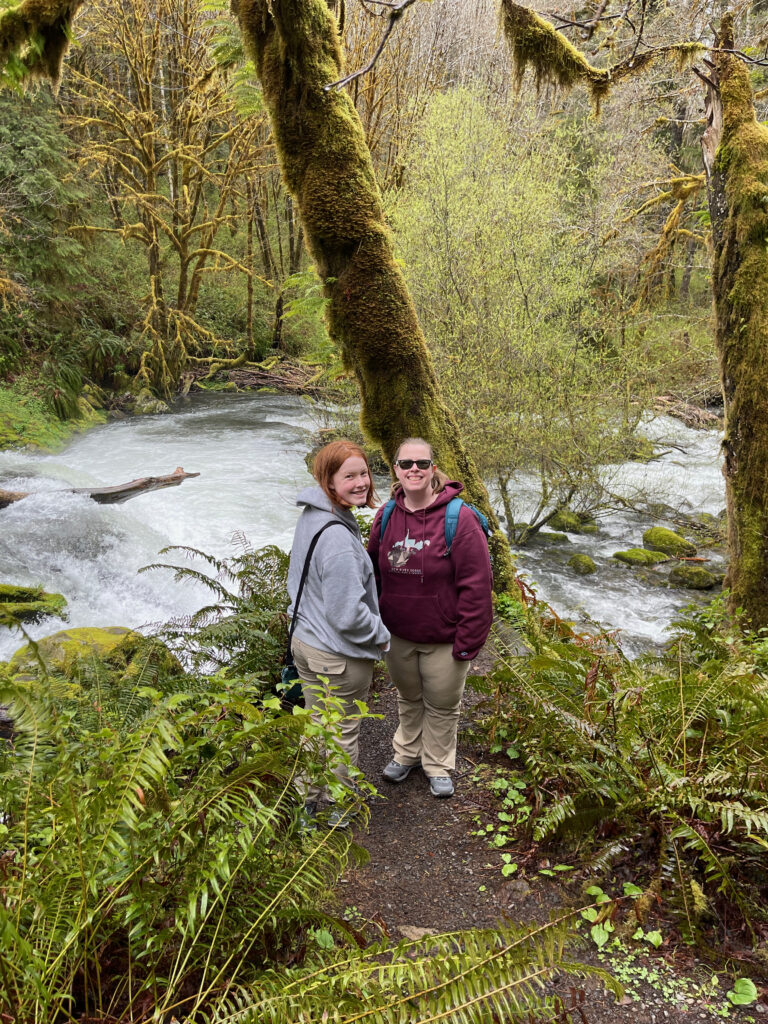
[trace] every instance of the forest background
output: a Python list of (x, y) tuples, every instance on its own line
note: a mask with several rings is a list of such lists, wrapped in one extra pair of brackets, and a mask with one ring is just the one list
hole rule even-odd
[[(573, 914), (547, 929), (509, 928), (371, 949), (323, 900), (355, 849), (336, 831), (309, 840), (301, 834), (292, 782), (300, 771), (320, 772), (337, 708), (319, 728), (267, 695), (284, 637), (284, 558), (272, 550), (208, 564), (214, 603), (147, 646), (134, 635), (99, 657), (55, 659), (32, 645), (15, 665), (2, 667), (4, 701), (14, 710), (15, 748), (0, 759), (3, 786), (2, 1009), (11, 1019), (98, 1018), (231, 1015), (247, 1019), (362, 1019), (466, 1019), (466, 1000), (523, 1015), (536, 1000), (536, 979), (556, 972)], [(700, 158), (702, 87), (689, 71), (657, 63), (602, 98), (599, 120), (586, 97), (541, 87), (517, 91), (492, 4), (434, 1), (401, 18), (371, 73), (346, 85), (360, 118), (393, 235), (449, 409), (480, 474), (497, 487), (512, 538), (520, 541), (565, 506), (585, 517), (631, 498), (613, 493), (601, 468), (648, 452), (642, 418), (657, 406), (716, 404), (719, 394), (711, 317), (710, 222)], [(88, 4), (78, 18), (58, 89), (1, 95), (0, 404), (5, 444), (53, 438), (60, 427), (114, 411), (157, 411), (181, 389), (233, 387), (236, 369), (303, 358), (340, 397), (355, 397), (349, 371), (323, 326), (322, 284), (304, 253), (301, 223), (281, 177), (265, 101), (224, 8), (173, 0)], [(586, 906), (578, 916), (598, 946), (618, 927), (642, 943), (662, 913), (675, 943), (720, 943), (761, 967), (766, 941), (766, 641), (735, 626), (719, 602), (679, 624), (669, 652), (650, 662), (629, 664), (606, 636), (583, 635), (509, 592), (498, 598), (500, 663), (478, 686), (485, 698), (484, 741), (496, 796), (494, 847), (498, 855), (513, 828), (543, 849), (549, 841), (578, 847)], [(646, 45), (712, 38), (709, 7), (641, 6), (618, 15), (604, 6), (559, 18), (592, 57), (633, 52), (632, 18), (640, 15)], [(345, 7), (343, 34), (349, 69), (363, 66), (379, 46), (389, 13), (364, 3)], [(763, 12), (757, 4), (738, 11), (740, 53), (760, 55)], [(541, 497), (518, 534), (515, 476), (536, 472)], [(749, 69), (759, 118), (765, 114), (765, 67), (756, 58)], [(504, 648), (506, 624), (526, 637), (526, 656)], [(9, 59), (4, 84), (19, 85), (24, 68)], [(596, 873), (613, 895), (585, 885)]]
[[(708, 217), (700, 157), (702, 91), (695, 77), (661, 69), (618, 89), (595, 119), (587, 96), (542, 89), (516, 92), (492, 3), (418, 7), (396, 30), (370, 74), (347, 85), (361, 118), (397, 247), (449, 407), (484, 478), (496, 484), (512, 525), (517, 518), (539, 528), (556, 509), (569, 504), (587, 514), (616, 500), (597, 468), (649, 451), (639, 424), (659, 398), (698, 405), (719, 401), (708, 276)], [(304, 251), (301, 224), (281, 179), (264, 102), (233, 28), (215, 5), (130, 3), (118, 14), (96, 4), (86, 9), (55, 100), (45, 84), (32, 94), (3, 93), (0, 355), (7, 441), (13, 440), (8, 409), (20, 395), (66, 420), (106, 406), (153, 408), (150, 395), (166, 399), (183, 388), (224, 386), (216, 371), (277, 355), (324, 365), (328, 382), (343, 390), (346, 375), (324, 330), (319, 282)], [(363, 66), (379, 43), (385, 19), (367, 6), (352, 5), (344, 29), (348, 65)], [(654, 44), (706, 31), (705, 12), (663, 10), (650, 23)], [(540, 507), (515, 509), (515, 474), (532, 471), (540, 478)], [(514, 540), (529, 535), (509, 525)]]

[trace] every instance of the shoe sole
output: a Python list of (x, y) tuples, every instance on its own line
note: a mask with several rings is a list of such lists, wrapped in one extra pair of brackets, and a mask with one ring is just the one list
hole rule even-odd
[(430, 786), (430, 792), (432, 796), (438, 799), (445, 799), (453, 797), (455, 794), (455, 790), (451, 790), (450, 792), (435, 792)]
[(404, 782), (409, 776), (415, 766), (403, 766), (408, 767), (408, 771), (404, 774), (396, 778), (391, 777), (384, 772), (382, 772), (382, 778), (386, 781), (392, 784), (398, 784)]

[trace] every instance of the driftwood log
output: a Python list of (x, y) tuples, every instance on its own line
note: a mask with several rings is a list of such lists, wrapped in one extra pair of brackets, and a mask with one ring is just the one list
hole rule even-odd
[[(70, 493), (85, 494), (98, 503), (105, 504), (122, 503), (139, 494), (180, 485), (185, 479), (197, 477), (200, 473), (186, 473), (182, 467), (177, 467), (172, 474), (163, 476), (138, 478), (123, 484), (98, 488), (70, 488), (58, 493)], [(4, 508), (29, 496), (31, 492), (13, 492), (0, 489), (0, 509)]]

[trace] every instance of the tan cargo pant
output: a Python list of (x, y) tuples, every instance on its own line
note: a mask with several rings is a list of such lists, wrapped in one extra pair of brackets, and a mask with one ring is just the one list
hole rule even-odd
[(419, 644), (393, 636), (385, 659), (390, 675), (398, 690), (399, 725), (393, 740), (395, 760), (404, 765), (420, 764), (428, 777), (446, 776), (455, 766), (458, 724), (462, 697), (470, 663), (452, 658), (452, 644)]
[[(355, 700), (367, 701), (375, 662), (369, 659), (353, 658), (326, 652), (308, 645), (294, 636), (291, 647), (296, 667), (302, 681), (305, 705), (318, 720), (320, 711), (313, 711), (325, 696), (331, 695), (340, 700), (347, 716), (340, 722), (338, 740), (339, 746), (349, 757), (352, 764), (357, 766), (359, 758), (359, 740), (360, 722)], [(317, 801), (328, 796), (324, 788), (306, 779), (298, 779), (298, 786), (306, 801)], [(332, 769), (339, 780), (348, 784), (347, 764), (341, 763)], [(328, 684), (319, 680), (318, 676), (328, 677)]]

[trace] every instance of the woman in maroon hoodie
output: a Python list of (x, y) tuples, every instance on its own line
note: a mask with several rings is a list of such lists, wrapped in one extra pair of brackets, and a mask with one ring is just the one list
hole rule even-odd
[(460, 483), (450, 480), (434, 466), (432, 447), (422, 439), (411, 438), (400, 444), (394, 463), (397, 480), (393, 493), (395, 504), (381, 537), (382, 507), (373, 522), (369, 547), (379, 585), (381, 618), (393, 636), (385, 662), (399, 693), (399, 725), (393, 740), (394, 758), (383, 770), (384, 779), (394, 783), (402, 782), (419, 762), (428, 778), (433, 796), (450, 797), (455, 792), (449, 773), (455, 768), (456, 742), (461, 700), (469, 665), (486, 640), (492, 621), (492, 577), (486, 537), (472, 509), (462, 505), (450, 553), (445, 540), (445, 506), (464, 489)]

